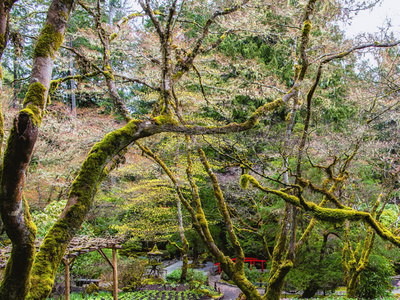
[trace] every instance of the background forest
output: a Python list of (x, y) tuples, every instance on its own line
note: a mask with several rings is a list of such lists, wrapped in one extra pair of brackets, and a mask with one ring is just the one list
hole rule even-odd
[[(342, 285), (347, 286), (347, 297), (372, 298), (390, 293), (390, 277), (400, 272), (399, 203), (399, 133), (400, 57), (399, 38), (388, 26), (376, 35), (368, 34), (347, 39), (340, 24), (351, 20), (358, 11), (372, 8), (380, 1), (298, 1), (294, 0), (196, 1), (140, 1), (136, 3), (118, 0), (94, 1), (71, 2), (72, 8), (59, 50), (49, 55), (54, 62), (53, 71), (44, 98), (43, 114), (37, 141), (29, 160), (23, 195), (37, 229), (37, 240), (50, 239), (64, 228), (68, 228), (68, 238), (61, 238), (66, 244), (75, 234), (87, 240), (96, 237), (117, 237), (124, 247), (119, 256), (138, 257), (156, 246), (163, 250), (165, 259), (191, 256), (195, 263), (206, 259), (220, 263), (227, 279), (239, 286), (248, 299), (261, 299), (250, 273), (242, 266), (244, 256), (268, 260), (267, 291), (263, 299), (278, 299), (282, 290), (302, 290), (304, 297), (313, 297), (318, 290), (331, 291)], [(51, 1), (20, 0), (11, 4), (6, 46), (2, 56), (2, 102), (5, 140), (13, 136), (13, 117), (27, 108), (31, 87), (36, 83), (33, 73), (43, 50), (39, 46), (56, 44), (52, 38), (47, 38), (45, 20)], [(0, 299), (42, 299), (51, 289), (62, 256), (40, 253), (33, 263), (32, 290), (14, 298), (7, 298), (4, 283), (0, 289)], [(89, 167), (91, 154), (100, 152), (101, 142), (113, 137), (124, 139), (123, 125), (140, 128), (138, 135), (118, 146), (112, 141), (104, 147), (115, 150), (111, 158), (99, 166), (99, 175)], [(77, 277), (99, 277), (106, 269), (93, 254), (78, 259), (71, 271)], [(10, 236), (14, 234), (5, 216), (9, 213), (1, 206), (4, 228), (0, 237), (3, 246), (19, 244)], [(50, 256), (58, 257), (49, 269), (49, 278), (42, 276), (39, 265)], [(45, 278), (44, 294), (34, 295), (36, 276)], [(121, 269), (138, 268), (137, 261), (128, 261)], [(6, 179), (2, 179), (2, 200), (6, 198)], [(94, 173), (99, 177), (89, 184), (85, 181)], [(70, 215), (77, 220), (58, 224)], [(90, 199), (79, 207), (80, 196)], [(230, 261), (234, 256), (239, 260), (235, 265)], [(68, 210), (79, 208), (79, 215)], [(109, 172), (102, 171), (108, 162)]]

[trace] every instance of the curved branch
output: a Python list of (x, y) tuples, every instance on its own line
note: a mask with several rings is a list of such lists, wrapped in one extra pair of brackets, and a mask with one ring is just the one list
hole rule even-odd
[(82, 75), (73, 75), (61, 78), (54, 80), (51, 81), (50, 86), (49, 94), (50, 94), (54, 93), (57, 88), (58, 88), (59, 84), (70, 80), (81, 80), (99, 75), (102, 72), (98, 71), (96, 71), (94, 72)]
[(207, 98), (206, 95), (204, 87), (202, 82), (202, 78), (200, 73), (196, 66), (194, 65), (193, 64), (193, 69), (194, 69), (199, 79), (199, 83), (201, 88), (201, 91), (205, 101), (206, 101), (207, 105), (210, 105), (210, 103)]
[(219, 10), (215, 11), (212, 15), (206, 22), (203, 28), (201, 35), (197, 40), (192, 50), (188, 54), (178, 68), (175, 73), (179, 75), (179, 72), (188, 71), (193, 63), (194, 59), (201, 51), (201, 47), (205, 39), (208, 34), (210, 27), (219, 16), (230, 14), (240, 9), (244, 5), (250, 1), (248, 0), (243, 0), (241, 4), (238, 4), (231, 7), (223, 10)]
[[(387, 48), (394, 47), (400, 44), (400, 40), (390, 43), (377, 43), (379, 42), (364, 44), (360, 45), (349, 48), (349, 49), (339, 53), (333, 54), (332, 53), (323, 55), (316, 60), (321, 60), (321, 64), (325, 64), (335, 59), (339, 59), (344, 57), (350, 54), (355, 51), (364, 49), (369, 48)], [(314, 63), (315, 61), (311, 62)]]
[(345, 220), (354, 221), (362, 221), (368, 224), (381, 238), (390, 242), (400, 248), (400, 237), (397, 237), (387, 229), (369, 213), (365, 212), (361, 212), (350, 208), (339, 209), (323, 208), (318, 206), (314, 203), (306, 201), (301, 197), (297, 197), (278, 190), (273, 190), (266, 187), (262, 187), (255, 178), (246, 174), (242, 176), (246, 182), (253, 184), (252, 185), (262, 191), (276, 195), (286, 202), (290, 203), (307, 211), (313, 214), (314, 217), (323, 221), (337, 223), (344, 222)]

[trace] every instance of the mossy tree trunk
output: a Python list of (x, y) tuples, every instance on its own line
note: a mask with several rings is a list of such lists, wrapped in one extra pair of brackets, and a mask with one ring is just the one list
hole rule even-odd
[(15, 119), (13, 128), (10, 133), (7, 147), (5, 151), (3, 166), (1, 174), (0, 209), (5, 230), (12, 243), (12, 252), (7, 264), (3, 280), (0, 287), (0, 299), (25, 299), (28, 292), (29, 280), (29, 276), (36, 250), (35, 249), (36, 228), (31, 221), (27, 202), (23, 198), (22, 191), (25, 181), (25, 175), (38, 133), (38, 126), (33, 123), (29, 115), (23, 114), (18, 114)]
[(104, 168), (112, 159), (117, 154), (127, 146), (134, 140), (151, 134), (147, 132), (140, 132), (139, 127), (137, 122), (133, 121), (121, 129), (109, 134), (99, 143), (94, 146), (83, 164), (79, 173), (72, 185), (67, 204), (61, 216), (47, 234), (39, 251), (36, 256), (32, 272), (31, 281), (32, 287), (28, 299), (45, 299), (51, 291), (56, 273), (69, 242), (79, 229), (91, 205), (92, 199), (95, 193), (97, 184), (102, 176)]
[[(373, 248), (376, 234), (371, 227), (368, 229), (362, 246), (361, 241), (358, 242), (355, 250), (352, 249), (352, 245), (350, 239), (350, 225), (348, 220), (345, 221), (345, 241), (342, 253), (342, 265), (345, 276), (345, 280), (347, 289), (347, 298), (356, 298), (357, 293), (360, 285), (360, 277), (365, 268), (368, 266), (369, 261), (369, 257)], [(381, 203), (382, 195), (381, 193), (376, 201), (371, 211), (371, 215), (378, 220), (387, 202), (383, 203), (381, 211), (377, 214), (377, 209)], [(353, 195), (349, 202), (353, 203)]]
[(181, 251), (182, 251), (182, 269), (180, 280), (180, 282), (186, 282), (187, 280), (188, 266), (188, 256), (189, 244), (186, 238), (184, 231), (183, 216), (182, 218), (181, 202), (179, 198), (178, 197), (177, 204), (179, 232), (182, 245)]
[(347, 298), (356, 298), (358, 290), (360, 286), (360, 278), (364, 270), (368, 265), (369, 261), (369, 257), (372, 250), (375, 238), (375, 232), (372, 231), (372, 229), (368, 229), (367, 236), (365, 239), (363, 249), (360, 260), (356, 264), (355, 257), (351, 258), (353, 259), (347, 263), (348, 267), (348, 271), (346, 279), (346, 284), (347, 290), (346, 294)]
[(182, 282), (183, 283), (187, 281), (188, 267), (188, 256), (187, 254), (189, 249), (189, 245), (185, 237), (183, 237), (183, 242), (184, 244), (182, 250), (182, 264), (180, 282)]
[(197, 187), (194, 180), (191, 153), (191, 143), (187, 137), (187, 161), (188, 159), (187, 176), (191, 187), (194, 204), (193, 208), (187, 201), (183, 201), (184, 205), (188, 209), (192, 216), (193, 225), (197, 232), (200, 236), (209, 251), (220, 264), (221, 268), (240, 289), (249, 300), (259, 300), (261, 297), (255, 286), (245, 277), (244, 270), (244, 252), (237, 238), (228, 209), (218, 182), (217, 178), (213, 172), (204, 152), (201, 148), (197, 148), (200, 160), (211, 181), (215, 197), (217, 201), (219, 210), (222, 216), (226, 231), (236, 257), (235, 263), (228, 257), (223, 254), (221, 250), (217, 247), (209, 230), (208, 224), (203, 210)]
[(278, 237), (277, 242), (274, 248), (272, 255), (272, 259), (271, 268), (267, 285), (266, 293), (263, 298), (273, 300), (280, 299), (280, 297), (285, 280), (286, 275), (287, 275), (293, 266), (293, 261), (284, 257), (287, 251), (286, 247), (289, 231), (289, 227), (291, 216), (291, 205), (286, 204), (285, 209), (284, 216), (281, 223), (281, 228)]
[[(38, 136), (40, 123), (46, 106), (47, 93), (50, 83), (54, 55), (62, 42), (69, 13), (73, 2), (54, 0), (51, 4), (48, 12), (46, 21), (34, 50), (34, 58), (30, 84), (23, 105), (23, 109), (15, 116), (5, 152), (1, 171), (0, 192), (0, 211), (6, 232), (12, 243), (12, 251), (6, 267), (5, 275), (0, 287), (0, 299), (24, 299), (28, 293), (30, 273), (36, 251), (35, 246), (36, 228), (30, 217), (28, 204), (24, 199), (22, 193), (25, 182), (25, 176), (36, 140)], [(8, 12), (14, 2), (0, 2), (0, 15), (1, 53), (4, 49), (8, 32)]]
[[(296, 252), (300, 246), (296, 244), (297, 222), (297, 208), (286, 201), (284, 216), (281, 222), (281, 228), (272, 256), (272, 263), (267, 286), (266, 292), (263, 298), (270, 300), (279, 300), (285, 282), (285, 278), (292, 268), (295, 260)], [(306, 5), (302, 19), (303, 28), (301, 33), (300, 54), (301, 61), (295, 61), (294, 81), (299, 84), (303, 82), (309, 66), (306, 50), (310, 40), (311, 23), (310, 18), (314, 12), (316, 0), (309, 0)], [(293, 100), (292, 108), (286, 118), (286, 129), (284, 141), (283, 158), (283, 169), (285, 170), (283, 176), (283, 182), (286, 186), (290, 186), (289, 177), (289, 156), (291, 145), (291, 139), (297, 111), (299, 106), (298, 93), (296, 93)]]
[[(346, 294), (347, 298), (356, 298), (359, 286), (360, 286), (360, 277), (365, 268), (368, 266), (369, 261), (369, 257), (373, 248), (375, 237), (375, 233), (370, 227), (367, 231), (367, 237), (366, 235), (358, 263), (357, 261), (360, 249), (361, 249), (361, 242), (357, 243), (356, 249), (354, 251), (351, 247), (351, 244), (349, 238), (349, 223), (350, 222), (346, 221), (346, 231), (345, 233), (346, 239), (342, 255), (342, 263), (344, 271), (347, 290)], [(349, 257), (349, 260), (346, 258)]]

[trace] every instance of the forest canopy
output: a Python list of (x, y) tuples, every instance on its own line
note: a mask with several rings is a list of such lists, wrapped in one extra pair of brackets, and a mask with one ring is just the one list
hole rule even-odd
[[(278, 299), (286, 284), (304, 291), (303, 297), (311, 297), (318, 291), (345, 284), (348, 298), (360, 297), (364, 291), (362, 281), (378, 260), (388, 270), (400, 263), (398, 160), (399, 82), (400, 37), (388, 26), (377, 32), (348, 38), (339, 23), (350, 22), (358, 12), (374, 8), (381, 1), (314, 0), (172, 1), (86, 1), (60, 0), (33, 2), (29, 0), (0, 0), (0, 42), (2, 109), (0, 128), (2, 162), (0, 176), (0, 209), (3, 231), (1, 238), (3, 245), (12, 245), (0, 288), (0, 299), (45, 299), (49, 296), (65, 252), (73, 237), (118, 237), (125, 243), (126, 253), (150, 250), (157, 243), (172, 255), (178, 251), (184, 258), (181, 281), (187, 277), (188, 257), (206, 252), (248, 299)], [(261, 295), (245, 270), (245, 256), (268, 260), (269, 272), (265, 294)], [(335, 281), (322, 276), (324, 268)], [(36, 241), (41, 245), (37, 252)]]

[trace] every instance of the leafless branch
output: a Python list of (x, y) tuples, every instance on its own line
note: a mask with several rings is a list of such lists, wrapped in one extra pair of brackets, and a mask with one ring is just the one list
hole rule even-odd
[(155, 87), (146, 82), (141, 79), (135, 78), (130, 78), (126, 76), (116, 74), (113, 76), (120, 78), (124, 79), (124, 80), (129, 82), (141, 84), (146, 86), (153, 90), (158, 91), (162, 90), (159, 87)]
[(157, 32), (160, 37), (164, 37), (164, 33), (160, 23), (159, 22), (155, 16), (153, 11), (150, 6), (150, 4), (148, 0), (146, 0), (146, 3), (143, 2), (143, 0), (139, 0), (139, 4), (140, 4), (142, 8), (150, 18), (157, 31)]

